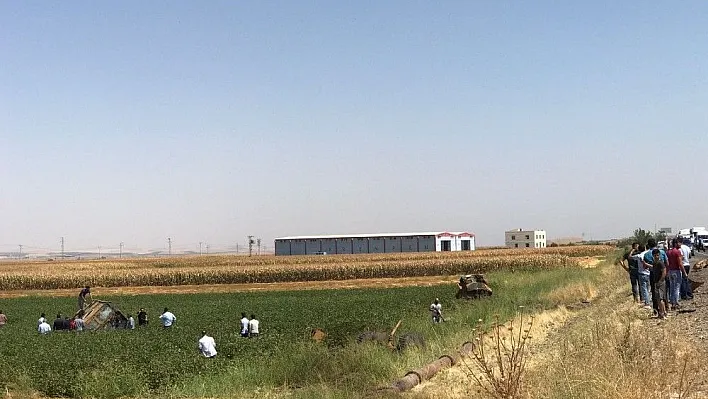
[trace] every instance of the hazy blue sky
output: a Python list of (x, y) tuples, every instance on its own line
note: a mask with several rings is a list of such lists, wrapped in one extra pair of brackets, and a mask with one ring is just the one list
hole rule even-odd
[(122, 240), (128, 249), (165, 249), (167, 236), (174, 237), (174, 250), (193, 250), (201, 240), (217, 249), (244, 242), (247, 233), (262, 237), (270, 246), (274, 237), (288, 235), (452, 230), (475, 231), (480, 245), (502, 244), (504, 230), (520, 227), (546, 229), (549, 237), (578, 236), (601, 238), (629, 235), (635, 227), (708, 225), (708, 1), (509, 2), (495, 1), (197, 1), (45, 2), (0, 0), (0, 251), (59, 248), (59, 237), (65, 236), (67, 249), (117, 248)]

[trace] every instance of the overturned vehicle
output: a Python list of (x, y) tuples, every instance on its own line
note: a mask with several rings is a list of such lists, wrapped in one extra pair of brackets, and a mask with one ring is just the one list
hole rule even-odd
[[(114, 305), (110, 302), (97, 300), (94, 300), (90, 305), (84, 308), (83, 313), (83, 318), (85, 325), (85, 330), (93, 331), (102, 330), (124, 329), (129, 328), (128, 323), (128, 318)], [(77, 317), (80, 315), (81, 311), (77, 313)]]
[(458, 285), (458, 291), (455, 298), (474, 299), (491, 296), (493, 292), (483, 274), (470, 274), (461, 276)]

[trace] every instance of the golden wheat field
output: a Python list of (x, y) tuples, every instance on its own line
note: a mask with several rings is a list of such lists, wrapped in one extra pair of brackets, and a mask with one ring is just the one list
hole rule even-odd
[(381, 254), (276, 257), (272, 256), (204, 256), (110, 260), (32, 261), (0, 262), (0, 290), (53, 289), (74, 288), (86, 285), (101, 287), (168, 286), (181, 285), (263, 283), (430, 276), (451, 275), (469, 273), (484, 273), (497, 270), (529, 270), (565, 267), (579, 267), (578, 257), (607, 255), (614, 248), (606, 246), (574, 246), (540, 249), (493, 249), (468, 252), (444, 252)]

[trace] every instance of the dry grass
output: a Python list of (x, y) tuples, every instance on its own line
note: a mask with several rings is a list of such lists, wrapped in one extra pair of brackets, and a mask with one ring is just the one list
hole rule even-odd
[(581, 301), (590, 301), (598, 295), (598, 291), (596, 285), (588, 281), (584, 281), (557, 288), (546, 295), (547, 298), (555, 305), (574, 303)]
[[(708, 355), (703, 348), (684, 338), (688, 333), (679, 322), (666, 322), (658, 324), (654, 319), (646, 320), (646, 312), (641, 311), (630, 301), (626, 301), (626, 289), (623, 271), (605, 265), (606, 289), (598, 294), (598, 298), (594, 305), (582, 311), (545, 343), (542, 353), (532, 363), (525, 384), (525, 396), (529, 398), (586, 398), (619, 399), (675, 398), (706, 397), (694, 390), (708, 370), (708, 365), (704, 360)], [(562, 298), (567, 294), (564, 290), (549, 294)], [(575, 289), (569, 287), (570, 296)], [(579, 293), (585, 288), (577, 287)]]

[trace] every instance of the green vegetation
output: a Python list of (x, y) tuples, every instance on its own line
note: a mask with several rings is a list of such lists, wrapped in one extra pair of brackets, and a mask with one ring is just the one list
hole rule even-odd
[[(43, 337), (36, 334), (36, 319), (45, 311), (50, 319), (58, 313), (70, 313), (75, 307), (75, 298), (28, 297), (1, 301), (0, 305), (11, 321), (0, 333), (0, 388), (16, 392), (38, 391), (51, 396), (111, 398), (125, 396), (167, 395), (179, 397), (240, 397), (256, 390), (277, 392), (288, 391), (296, 397), (358, 397), (371, 388), (389, 383), (407, 371), (454, 350), (473, 335), (471, 329), (479, 319), (510, 318), (523, 304), (527, 311), (554, 306), (559, 301), (545, 294), (567, 285), (598, 279), (598, 271), (593, 269), (563, 269), (542, 271), (496, 272), (487, 276), (494, 290), (493, 298), (470, 302), (454, 299), (456, 285), (386, 289), (179, 295), (153, 295), (100, 298), (112, 301), (125, 312), (136, 312), (139, 307), (147, 307), (151, 322), (149, 327), (132, 331), (70, 333), (58, 332)], [(399, 332), (420, 332), (428, 340), (427, 348), (394, 353), (381, 346), (353, 344), (357, 334), (367, 330), (389, 331), (400, 318), (404, 320)], [(239, 337), (239, 318), (242, 311), (256, 314), (261, 321), (261, 338), (249, 339)], [(216, 338), (219, 354), (216, 359), (204, 359), (196, 351), (196, 342), (203, 328)], [(436, 296), (441, 299), (448, 322), (435, 325), (431, 324), (427, 306)], [(175, 329), (164, 331), (159, 326), (158, 315), (167, 305), (178, 317)], [(310, 328), (322, 328), (329, 334), (324, 343), (309, 340)]]

